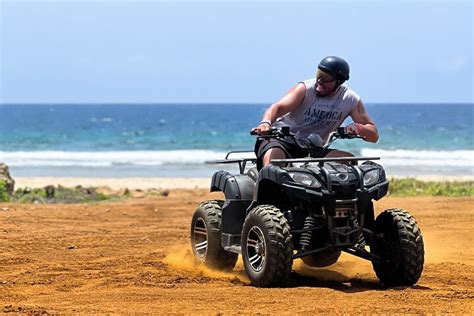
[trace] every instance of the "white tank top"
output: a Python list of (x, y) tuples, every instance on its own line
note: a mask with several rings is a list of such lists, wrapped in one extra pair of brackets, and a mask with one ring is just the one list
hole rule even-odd
[(315, 87), (316, 83), (316, 79), (312, 78), (301, 82), (305, 85), (306, 89), (305, 97), (301, 104), (293, 111), (286, 114), (281, 117), (277, 118), (276, 122), (273, 126), (290, 126), (290, 131), (296, 134), (297, 138), (307, 137), (311, 134), (319, 134), (324, 141), (326, 141), (330, 133), (338, 128), (349, 115), (352, 110), (359, 102), (360, 98), (354, 91), (343, 85), (339, 87), (335, 94), (327, 97), (321, 97), (317, 96)]

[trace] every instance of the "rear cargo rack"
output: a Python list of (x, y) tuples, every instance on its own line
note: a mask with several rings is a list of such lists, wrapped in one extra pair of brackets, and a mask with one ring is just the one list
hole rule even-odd
[(232, 154), (253, 153), (255, 153), (252, 151), (231, 151), (226, 154), (225, 159), (219, 160), (205, 161), (206, 164), (223, 164), (238, 163), (239, 167), (240, 174), (243, 174), (245, 170), (248, 161), (255, 164), (257, 159), (255, 158), (241, 158), (229, 159), (228, 157)]

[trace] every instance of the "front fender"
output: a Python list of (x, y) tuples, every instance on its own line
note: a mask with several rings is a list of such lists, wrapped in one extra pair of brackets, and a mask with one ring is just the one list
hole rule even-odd
[(252, 206), (260, 204), (269, 204), (276, 205), (280, 204), (280, 201), (285, 200), (286, 194), (284, 190), (283, 183), (294, 182), (288, 173), (288, 172), (277, 166), (273, 165), (269, 165), (262, 168), (259, 173), (256, 190), (257, 192), (257, 197), (256, 201)]

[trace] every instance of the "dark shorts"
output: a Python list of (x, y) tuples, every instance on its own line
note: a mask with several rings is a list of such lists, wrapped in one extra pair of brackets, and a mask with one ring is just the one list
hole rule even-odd
[(293, 138), (278, 139), (272, 138), (270, 139), (258, 139), (255, 145), (255, 149), (254, 149), (257, 159), (257, 169), (260, 170), (263, 166), (263, 157), (266, 152), (267, 151), (272, 148), (280, 148), (285, 154), (287, 158), (302, 158), (310, 156), (314, 158), (320, 158), (324, 157), (334, 149), (325, 149), (321, 147), (317, 147), (313, 145), (305, 139), (296, 140)]

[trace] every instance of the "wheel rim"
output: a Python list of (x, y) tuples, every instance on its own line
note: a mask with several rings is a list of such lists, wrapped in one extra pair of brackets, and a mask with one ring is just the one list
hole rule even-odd
[(265, 262), (265, 248), (266, 248), (264, 235), (262, 231), (259, 227), (255, 226), (249, 230), (247, 237), (247, 241), (246, 245), (248, 257), (248, 262), (250, 266), (253, 270), (257, 272), (261, 271), (264, 266)]
[(203, 218), (199, 217), (196, 221), (194, 225), (193, 232), (194, 250), (197, 255), (200, 259), (204, 259), (207, 253), (208, 245), (208, 238), (207, 227), (205, 222)]

